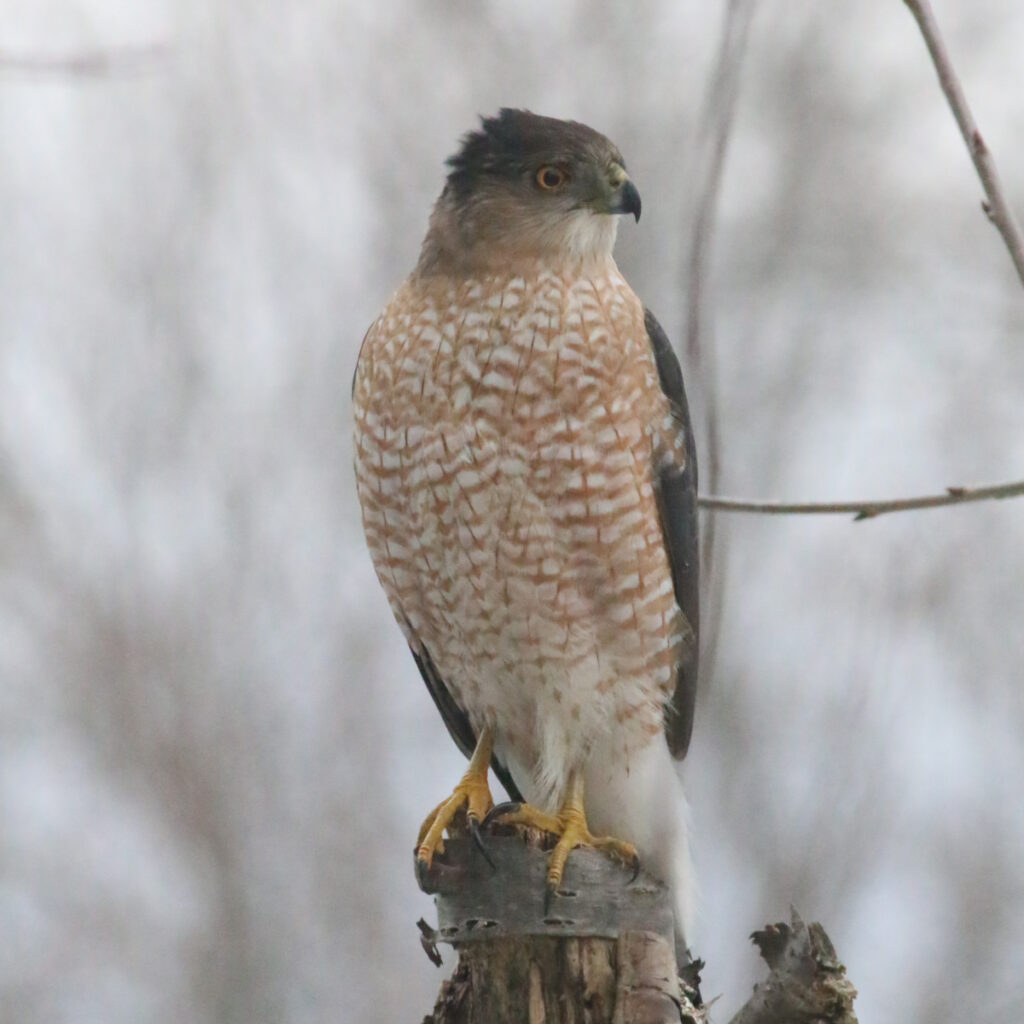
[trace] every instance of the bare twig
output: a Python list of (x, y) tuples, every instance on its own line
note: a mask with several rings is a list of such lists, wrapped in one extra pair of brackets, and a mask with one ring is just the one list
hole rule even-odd
[(993, 157), (976, 124), (935, 19), (929, 0), (904, 0), (919, 26), (937, 72), (941, 87), (953, 113), (985, 191), (986, 199), (982, 204), (983, 210), (1002, 236), (1021, 281), (1024, 283), (1024, 239), (1003, 191)]
[(940, 507), (983, 501), (1024, 496), (1024, 480), (1009, 483), (969, 488), (960, 486), (950, 486), (941, 494), (873, 501), (802, 503), (767, 501), (752, 501), (714, 496), (703, 496), (698, 499), (700, 507), (711, 510), (771, 514), (853, 514), (855, 521), (867, 519), (894, 512)]
[(62, 54), (18, 53), (0, 50), (0, 71), (7, 70), (46, 74), (62, 74), (87, 77), (143, 70), (169, 54), (171, 47), (161, 42), (142, 45), (107, 49), (85, 50)]
[[(904, 0), (919, 26), (937, 72), (940, 83), (969, 151), (986, 194), (982, 205), (985, 213), (1002, 236), (1020, 278), (1024, 284), (1024, 238), (1007, 201), (992, 155), (977, 126), (946, 48), (928, 0)], [(1022, 496), (1024, 492), (1024, 480), (1004, 484), (975, 487), (949, 487), (941, 494), (873, 501), (823, 502), (804, 503), (735, 499), (710, 495), (699, 498), (699, 506), (709, 510), (771, 514), (852, 514), (857, 521), (895, 512), (931, 508)], [(691, 271), (691, 320), (688, 335), (688, 348), (699, 351), (696, 340), (699, 333), (699, 299), (701, 268), (695, 259), (696, 270)], [(703, 244), (699, 223), (694, 249), (698, 254)], [(711, 461), (714, 469), (715, 452)]]

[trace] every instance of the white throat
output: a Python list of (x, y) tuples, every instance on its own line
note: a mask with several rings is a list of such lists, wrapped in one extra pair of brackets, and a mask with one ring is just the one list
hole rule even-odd
[(583, 262), (602, 259), (610, 256), (616, 239), (619, 217), (605, 214), (597, 214), (587, 210), (573, 212), (565, 226), (563, 246), (566, 252), (573, 258)]

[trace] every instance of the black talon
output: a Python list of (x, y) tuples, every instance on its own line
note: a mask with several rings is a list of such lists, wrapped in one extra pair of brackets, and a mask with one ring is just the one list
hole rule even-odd
[(425, 859), (418, 857), (415, 860), (415, 870), (418, 886), (424, 890), (428, 873), (430, 869)]
[[(481, 832), (481, 824), (474, 815), (474, 817), (468, 817), (468, 825), (471, 836), (475, 846), (491, 868), (493, 873), (497, 870), (496, 865), (487, 850)], [(486, 816), (483, 823), (486, 823)]]
[(638, 877), (641, 865), (639, 855), (634, 853), (632, 860), (632, 874), (630, 879), (630, 883), (634, 882)]
[(504, 814), (519, 810), (523, 804), (517, 801), (506, 801), (506, 802), (494, 805), (488, 812), (481, 823), (481, 827), (486, 827), (498, 817)]

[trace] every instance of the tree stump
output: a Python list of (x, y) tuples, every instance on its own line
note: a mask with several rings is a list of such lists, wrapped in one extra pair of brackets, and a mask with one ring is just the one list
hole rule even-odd
[(460, 963), (452, 977), (444, 983), (434, 1011), (423, 1024), (677, 1024), (703, 1020), (681, 993), (677, 976), (672, 908), (666, 886), (642, 871), (633, 879), (631, 870), (592, 849), (580, 848), (570, 853), (561, 889), (549, 897), (546, 885), (547, 855), (541, 835), (490, 835), (486, 840), (487, 858), (466, 838), (449, 839), (420, 883), (423, 890), (434, 895), (438, 914), (437, 932), (421, 923), (428, 952), (436, 956), (435, 941), (449, 943), (457, 949)]
[[(438, 929), (419, 922), (427, 955), (440, 966), (437, 942), (452, 944), (460, 957), (454, 974), (442, 986), (435, 1008), (422, 1024), (707, 1024), (707, 1007), (701, 1004), (695, 969), (677, 977), (672, 910), (667, 887), (642, 871), (635, 879), (629, 870), (592, 849), (580, 848), (570, 854), (560, 892), (548, 897), (546, 884), (548, 838), (539, 832), (508, 829), (486, 838), (487, 857), (467, 838), (450, 838), (420, 881), (423, 890), (434, 895), (438, 913)], [(770, 970), (730, 1024), (790, 1024), (794, 1021), (813, 1021), (817, 1024), (857, 1024), (852, 1005), (857, 994), (820, 923), (805, 924), (793, 909), (790, 922), (771, 925), (751, 936)]]
[(791, 924), (780, 922), (753, 933), (751, 937), (770, 969), (768, 978), (755, 986), (754, 993), (729, 1024), (789, 1024), (794, 1021), (811, 1021), (822, 1024), (858, 1024), (853, 1008), (856, 990), (850, 982), (829, 938), (820, 923), (805, 924), (795, 909), (791, 908)]

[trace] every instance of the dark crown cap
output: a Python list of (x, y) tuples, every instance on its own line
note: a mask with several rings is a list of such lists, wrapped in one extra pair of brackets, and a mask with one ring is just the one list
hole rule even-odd
[(624, 167), (624, 161), (615, 146), (602, 134), (582, 123), (542, 116), (523, 109), (502, 108), (496, 117), (481, 117), (481, 128), (463, 135), (460, 150), (446, 161), (451, 169), (447, 181), (458, 197), (463, 197), (481, 177), (513, 178), (533, 169), (538, 161), (560, 162), (586, 155), (614, 160)]

